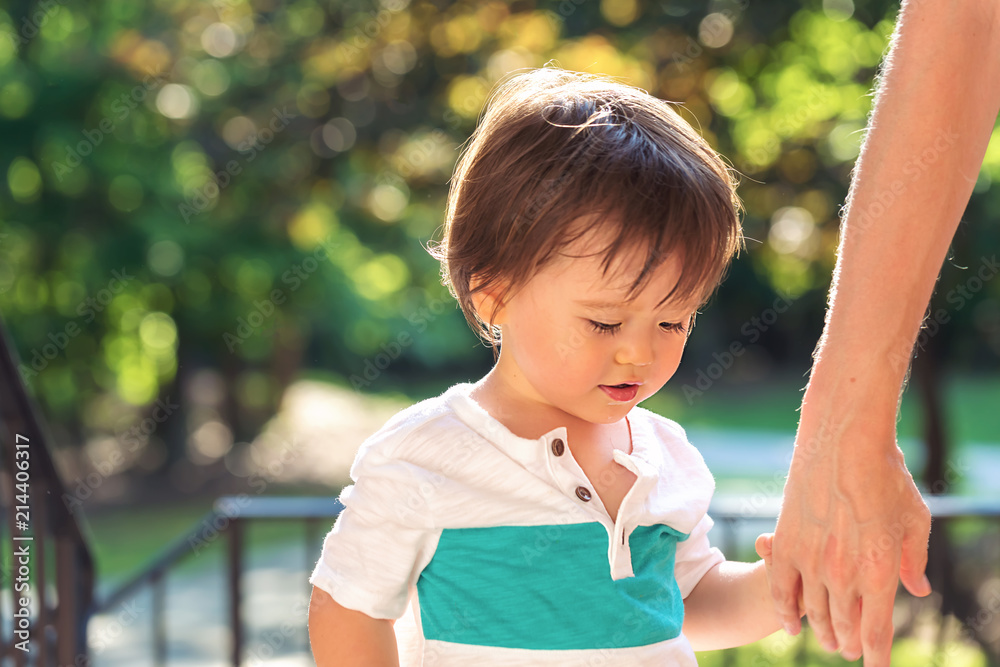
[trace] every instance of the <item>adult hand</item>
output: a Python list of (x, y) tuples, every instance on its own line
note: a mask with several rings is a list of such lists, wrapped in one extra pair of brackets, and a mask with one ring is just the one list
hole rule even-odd
[[(759, 557), (764, 560), (766, 574), (769, 584), (772, 576), (772, 567), (773, 557), (772, 557), (774, 533), (765, 533), (759, 535), (755, 541), (755, 549)], [(801, 594), (798, 597), (798, 610), (797, 614), (800, 619), (805, 613), (803, 600)]]
[(839, 647), (844, 658), (854, 661), (864, 653), (866, 667), (888, 667), (893, 633), (892, 614), (898, 576), (913, 595), (924, 596), (931, 592), (925, 573), (931, 517), (896, 446), (894, 418), (866, 419), (858, 411), (826, 410), (826, 415), (838, 415), (836, 423), (828, 417), (818, 418), (805, 403), (782, 506), (774, 537), (771, 591), (787, 632), (797, 634), (801, 627), (797, 612), (800, 591), (811, 626), (823, 646), (831, 652)]

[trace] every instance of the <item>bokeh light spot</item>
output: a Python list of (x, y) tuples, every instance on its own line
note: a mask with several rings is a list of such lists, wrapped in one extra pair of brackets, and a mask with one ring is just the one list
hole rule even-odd
[(147, 263), (154, 272), (164, 277), (170, 277), (176, 275), (184, 265), (184, 252), (180, 245), (170, 240), (163, 240), (152, 244), (147, 252)]
[(194, 116), (198, 108), (197, 100), (189, 86), (171, 83), (163, 86), (156, 98), (156, 107), (164, 116), (174, 119), (184, 119)]
[(14, 158), (8, 170), (8, 186), (14, 199), (21, 203), (28, 203), (36, 200), (42, 189), (42, 183), (40, 173), (33, 161), (23, 157)]
[(699, 41), (704, 45), (710, 48), (720, 48), (729, 43), (733, 36), (734, 32), (734, 27), (732, 21), (726, 14), (716, 12), (708, 15), (699, 23)]
[(217, 58), (225, 57), (230, 55), (236, 50), (238, 42), (238, 38), (234, 30), (228, 25), (224, 23), (213, 23), (206, 27), (201, 36), (201, 44), (206, 53)]

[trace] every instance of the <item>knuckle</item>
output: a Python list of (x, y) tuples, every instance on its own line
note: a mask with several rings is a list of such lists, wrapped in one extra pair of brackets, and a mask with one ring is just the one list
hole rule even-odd
[(877, 588), (884, 586), (885, 582), (892, 579), (894, 583), (898, 566), (894, 563), (895, 559), (891, 559), (883, 555), (884, 556), (873, 558), (866, 562), (861, 574), (861, 578), (868, 589)]
[(849, 621), (841, 619), (837, 619), (832, 622), (834, 631), (838, 638), (848, 639), (855, 633), (855, 624)]
[(806, 611), (810, 624), (817, 628), (817, 632), (821, 627), (824, 632), (829, 626), (830, 619), (827, 612), (807, 606)]
[(842, 590), (855, 579), (856, 571), (852, 562), (839, 559), (835, 559), (828, 563), (826, 570), (826, 579), (829, 584), (829, 588), (833, 591)]

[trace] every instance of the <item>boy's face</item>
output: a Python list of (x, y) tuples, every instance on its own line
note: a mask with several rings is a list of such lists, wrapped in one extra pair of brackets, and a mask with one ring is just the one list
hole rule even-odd
[[(595, 231), (578, 240), (564, 252), (585, 257), (557, 256), (512, 297), (494, 320), (502, 330), (501, 354), (496, 371), (525, 398), (548, 404), (591, 423), (613, 423), (623, 418), (633, 406), (657, 392), (675, 372), (679, 364), (697, 303), (655, 305), (675, 286), (680, 267), (676, 257), (662, 262), (633, 301), (625, 303), (625, 294), (642, 267), (646, 252), (621, 251), (605, 277), (601, 270), (602, 257), (599, 253), (610, 240), (606, 231)], [(630, 382), (634, 386), (618, 390), (612, 386)]]

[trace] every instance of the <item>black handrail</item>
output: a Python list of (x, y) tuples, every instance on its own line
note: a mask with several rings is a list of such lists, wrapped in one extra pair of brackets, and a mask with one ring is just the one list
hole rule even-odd
[[(307, 535), (307, 543), (314, 536), (320, 520), (327, 519), (324, 528), (328, 529), (343, 507), (334, 497), (271, 497), (223, 496), (216, 500), (212, 509), (190, 530), (150, 561), (147, 565), (95, 605), (95, 613), (111, 609), (143, 585), (152, 585), (154, 598), (154, 653), (157, 665), (165, 665), (166, 639), (163, 629), (162, 581), (169, 569), (194, 552), (203, 540), (204, 526), (210, 525), (221, 534), (226, 533), (228, 553), (229, 614), (231, 631), (230, 662), (235, 667), (241, 664), (243, 631), (240, 615), (243, 536), (243, 524), (250, 520), (303, 520), (313, 527), (312, 533)], [(733, 553), (735, 526), (740, 521), (771, 520), (777, 519), (781, 497), (757, 497), (742, 495), (717, 495), (712, 500), (709, 513), (725, 532), (722, 541), (727, 544), (726, 553)], [(949, 519), (967, 517), (1000, 517), (1000, 501), (954, 496), (927, 496), (926, 501), (934, 519)], [(307, 550), (307, 560), (319, 558), (318, 548), (311, 552)]]
[[(6, 665), (10, 659), (18, 667), (27, 663), (43, 665), (54, 663), (69, 665), (81, 664), (87, 657), (86, 627), (93, 598), (94, 568), (91, 552), (74, 515), (61, 500), (65, 491), (50, 454), (51, 439), (38, 418), (39, 413), (19, 374), (19, 356), (0, 317), (0, 500), (5, 508), (0, 521), (7, 528), (4, 537), (11, 559), (10, 584), (15, 618), (10, 636), (0, 636), (0, 655)], [(54, 550), (56, 600), (49, 599), (47, 588), (49, 550)], [(37, 600), (38, 614), (32, 617), (29, 606), (20, 604), (21, 598)], [(33, 659), (28, 661), (29, 650)]]
[(185, 534), (179, 537), (138, 572), (95, 603), (94, 614), (108, 611), (144, 585), (153, 585), (154, 661), (158, 666), (166, 663), (166, 638), (164, 630), (162, 581), (169, 569), (196, 552), (205, 542), (205, 525), (210, 526), (220, 534), (226, 534), (227, 546), (229, 605), (229, 616), (231, 633), (230, 662), (235, 667), (241, 664), (243, 637), (243, 626), (240, 615), (242, 596), (240, 585), (243, 567), (243, 554), (244, 522), (251, 520), (304, 520), (307, 527), (306, 542), (314, 542), (319, 519), (334, 519), (344, 507), (334, 497), (252, 497), (244, 496), (220, 496), (211, 509)]

